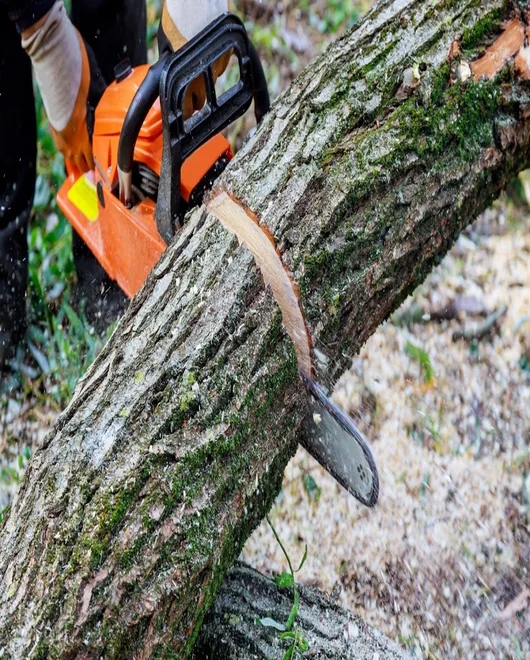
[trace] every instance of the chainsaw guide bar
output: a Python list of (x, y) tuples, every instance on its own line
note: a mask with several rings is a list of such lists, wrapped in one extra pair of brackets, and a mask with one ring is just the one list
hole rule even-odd
[(302, 379), (309, 394), (309, 412), (304, 422), (303, 446), (352, 496), (368, 507), (373, 507), (377, 503), (379, 495), (379, 480), (377, 468), (370, 448), (364, 437), (351, 418), (342, 411), (326, 394), (321, 386), (311, 379), (302, 374)]

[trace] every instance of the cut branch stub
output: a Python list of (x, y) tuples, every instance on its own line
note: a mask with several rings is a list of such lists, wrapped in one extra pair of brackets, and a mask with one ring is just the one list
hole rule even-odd
[(525, 31), (525, 26), (519, 18), (515, 18), (509, 21), (500, 35), (491, 46), (487, 49), (485, 54), (471, 64), (471, 68), (475, 81), (479, 81), (482, 78), (492, 79), (510, 59), (517, 55), (516, 62), (522, 57), (521, 52), (525, 45), (526, 32)]

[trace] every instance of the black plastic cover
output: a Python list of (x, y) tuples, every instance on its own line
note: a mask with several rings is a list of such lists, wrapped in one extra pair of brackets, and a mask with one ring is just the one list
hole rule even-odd
[[(164, 241), (169, 242), (180, 223), (180, 172), (183, 161), (210, 138), (221, 131), (246, 112), (254, 99), (256, 116), (259, 122), (269, 109), (269, 96), (261, 63), (241, 20), (232, 14), (224, 14), (211, 24), (173, 55), (166, 58), (160, 81), (160, 96), (163, 124), (163, 153), (156, 216), (158, 230)], [(213, 66), (216, 61), (230, 50), (238, 59), (240, 79), (237, 84), (218, 98), (216, 93)], [(186, 91), (190, 83), (202, 75), (204, 80), (206, 93), (206, 103), (202, 109), (186, 120), (183, 109)]]

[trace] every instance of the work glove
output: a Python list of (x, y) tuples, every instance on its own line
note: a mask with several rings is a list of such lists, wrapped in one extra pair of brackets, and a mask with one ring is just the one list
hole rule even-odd
[[(160, 55), (176, 51), (208, 25), (216, 18), (227, 11), (227, 0), (165, 0), (158, 32), (158, 42)], [(184, 102), (184, 118), (188, 118), (196, 111), (200, 110), (205, 105), (206, 93), (202, 74), (188, 85)], [(213, 72), (215, 81), (224, 72), (229, 62), (231, 53), (227, 52), (213, 64)]]
[(72, 23), (61, 0), (53, 5), (49, 12), (34, 25), (22, 32), (22, 45), (31, 59), (56, 147), (61, 151), (67, 160), (83, 173), (94, 168), (91, 142), (89, 134), (89, 124), (93, 119), (93, 111), (105, 87), (104, 80), (96, 66), (93, 55)]

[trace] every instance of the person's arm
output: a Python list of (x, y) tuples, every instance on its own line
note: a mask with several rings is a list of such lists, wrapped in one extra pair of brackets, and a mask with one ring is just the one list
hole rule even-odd
[(31, 59), (56, 146), (66, 158), (84, 172), (94, 167), (92, 152), (87, 123), (87, 104), (90, 94), (94, 94), (94, 86), (99, 87), (99, 94), (104, 90), (104, 83), (99, 73), (91, 72), (87, 48), (81, 36), (71, 22), (62, 1), (54, 2), (50, 9), (34, 23), (21, 31), (22, 45)]
[(227, 11), (227, 0), (165, 0), (162, 13), (159, 31), (159, 51), (169, 50), (176, 51), (221, 14)]
[[(104, 83), (93, 57), (80, 35), (69, 19), (62, 0), (7, 0), (8, 13), (21, 34), (22, 44), (31, 59), (56, 146), (62, 153), (83, 172), (94, 167), (91, 144), (87, 124), (87, 101), (94, 108), (104, 88)], [(159, 32), (160, 52), (175, 51), (227, 9), (227, 0), (165, 0)], [(199, 79), (194, 90), (189, 90), (190, 114), (204, 103), (204, 95)]]

